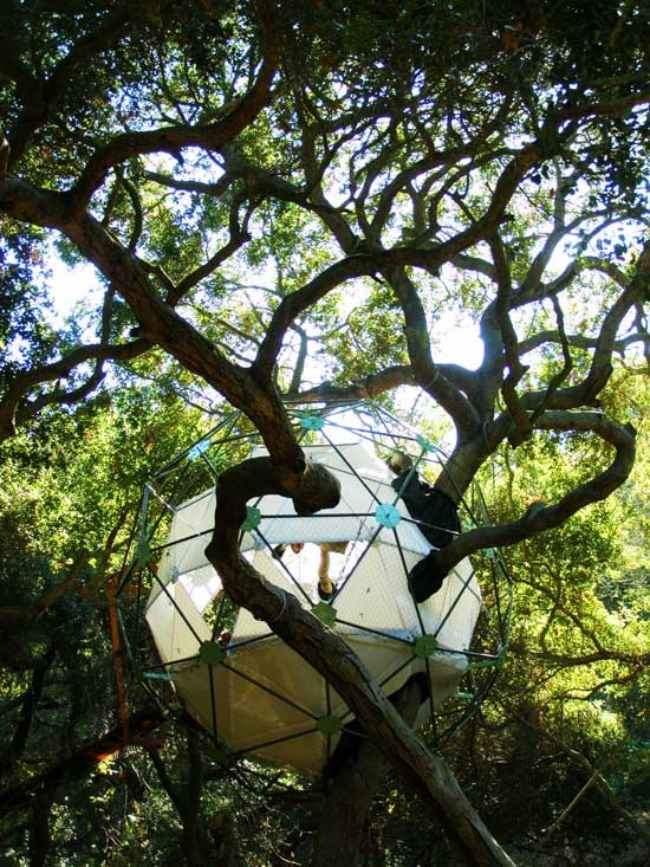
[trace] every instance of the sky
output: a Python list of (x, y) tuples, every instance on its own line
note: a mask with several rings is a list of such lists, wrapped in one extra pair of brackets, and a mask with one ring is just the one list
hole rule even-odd
[(53, 302), (55, 319), (60, 322), (71, 313), (79, 301), (100, 298), (103, 290), (97, 275), (96, 269), (90, 264), (80, 264), (70, 269), (56, 254), (52, 246), (49, 253), (48, 264), (52, 272), (51, 285), (51, 294)]

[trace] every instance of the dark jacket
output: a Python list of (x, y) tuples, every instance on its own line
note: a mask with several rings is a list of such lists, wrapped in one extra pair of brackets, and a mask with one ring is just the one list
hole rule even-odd
[(405, 471), (396, 477), (390, 484), (404, 502), (411, 517), (415, 520), (424, 536), (436, 550), (432, 551), (412, 568), (408, 577), (410, 589), (417, 603), (423, 602), (440, 589), (447, 573), (440, 570), (435, 564), (436, 551), (448, 545), (461, 528), (456, 504), (450, 497), (420, 480), (415, 472)]

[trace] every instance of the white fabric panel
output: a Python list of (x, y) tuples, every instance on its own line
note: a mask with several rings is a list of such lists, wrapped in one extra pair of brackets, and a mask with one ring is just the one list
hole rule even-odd
[[(167, 591), (174, 601), (176, 606), (171, 601), (166, 593), (161, 593), (147, 609), (146, 618), (152, 631), (157, 648), (163, 662), (170, 662), (196, 655), (201, 641), (209, 640), (211, 636), (210, 629), (192, 603), (190, 596), (180, 582), (167, 585)], [(182, 617), (178, 609), (184, 613)]]
[(174, 619), (178, 614), (173, 604), (164, 593), (161, 593), (154, 602), (148, 606), (146, 613), (146, 619), (153, 636), (160, 657), (163, 662), (170, 662), (175, 658), (172, 651), (173, 623)]
[[(290, 734), (301, 728), (310, 717), (274, 696), (271, 692), (276, 692), (305, 711), (317, 717), (327, 714), (325, 687), (322, 677), (297, 653), (275, 636), (269, 639), (248, 646), (232, 654), (227, 661), (229, 667), (250, 677), (257, 686), (236, 675), (230, 679), (232, 689), (229, 697), (233, 731), (237, 728), (238, 709), (248, 707), (257, 714), (258, 702), (262, 702), (268, 711), (260, 715), (256, 730), (247, 741), (247, 745), (282, 736), (278, 733), (278, 727), (288, 726), (286, 733)], [(237, 738), (243, 742), (241, 733), (237, 733)], [(262, 688), (268, 686), (269, 693)]]
[[(380, 684), (385, 682), (384, 690), (389, 695), (401, 688), (415, 670), (416, 660), (402, 668), (403, 664), (412, 656), (412, 648), (402, 642), (393, 639), (376, 636), (356, 630), (351, 630), (345, 627), (338, 627), (337, 631), (363, 661), (372, 676)], [(333, 704), (337, 715), (342, 716), (347, 710), (347, 705), (339, 698), (339, 704)]]
[[(372, 629), (387, 630), (402, 630), (405, 637), (418, 635), (422, 632), (414, 602), (408, 590), (407, 573), (421, 557), (403, 549), (403, 561), (398, 548), (375, 543), (366, 553), (335, 601), (338, 617)], [(480, 592), (470, 562), (466, 559), (446, 578), (440, 591), (418, 607), (426, 633), (435, 635), (441, 646), (455, 650), (465, 650), (469, 646), (481, 604)], [(467, 588), (462, 590), (468, 578)], [(444, 619), (444, 625), (438, 630)]]
[[(320, 555), (318, 545), (308, 543), (300, 555), (295, 555), (288, 548), (281, 562), (269, 555), (268, 549), (250, 552), (246, 554), (253, 566), (277, 587), (296, 596), (304, 607), (313, 607), (321, 601), (318, 595), (318, 566)], [(233, 632), (233, 641), (235, 642), (270, 633), (266, 623), (256, 620), (248, 610), (240, 609)], [(345, 556), (332, 553), (330, 557), (330, 575), (335, 581), (339, 580), (338, 571), (345, 562)], [(297, 585), (301, 586), (308, 599), (300, 591)], [(367, 546), (363, 545), (364, 551)]]
[[(214, 490), (210, 489), (178, 507), (173, 517), (169, 536), (165, 543), (169, 546), (164, 551), (158, 567), (158, 575), (165, 585), (180, 575), (208, 564), (204, 552), (210, 540), (210, 535), (205, 532), (213, 528), (216, 503)], [(162, 590), (156, 582), (152, 588), (149, 600), (150, 605)]]
[[(430, 680), (435, 710), (439, 710), (446, 700), (455, 694), (468, 667), (468, 662), (465, 656), (452, 654), (436, 654), (429, 659)], [(430, 703), (428, 699), (420, 708), (414, 724), (415, 728), (431, 722), (431, 714)], [(417, 670), (426, 671), (426, 664), (422, 659)]]
[[(334, 471), (336, 475), (348, 474), (354, 479), (354, 472), (360, 475), (376, 481), (383, 481), (392, 478), (386, 466), (372, 451), (367, 445), (360, 441), (356, 441), (349, 443), (337, 444), (335, 449), (331, 444), (315, 444), (302, 446), (304, 452), (309, 460), (323, 464)], [(258, 446), (253, 449), (251, 456), (255, 457), (266, 456), (269, 452), (262, 446)], [(350, 464), (354, 469), (350, 469)]]
[[(310, 734), (317, 727), (313, 717), (327, 714), (327, 704), (324, 681), (302, 658), (278, 639), (274, 637), (229, 654), (225, 666), (214, 666), (210, 687), (210, 666), (196, 665), (181, 668), (174, 676), (176, 689), (183, 698), (189, 712), (208, 730), (214, 730), (212, 694), (216, 713), (216, 733), (233, 751), (245, 750), (263, 760), (315, 774), (321, 772), (327, 757), (327, 739), (318, 732)], [(291, 740), (266, 747), (262, 744), (299, 734)], [(265, 690), (264, 686), (294, 702), (296, 707)], [(339, 738), (332, 737), (332, 750)], [(336, 694), (332, 690), (331, 694), (336, 701)]]
[[(481, 594), (469, 558), (466, 558), (446, 577), (440, 590), (423, 604), (419, 606), (426, 632), (435, 636), (441, 646), (454, 650), (464, 650), (469, 648), (474, 629), (481, 607)], [(444, 619), (444, 625), (439, 628)]]
[[(209, 667), (199, 664), (179, 667), (174, 676), (176, 689), (183, 698), (189, 712), (209, 730), (213, 730), (213, 693), (217, 735), (236, 751), (246, 751), (262, 760), (314, 774), (321, 772), (327, 759), (327, 738), (318, 732), (312, 732), (316, 725), (310, 714), (316, 717), (332, 714), (340, 718), (348, 716), (347, 707), (335, 690), (330, 689), (330, 700), (328, 705), (325, 681), (302, 658), (278, 639), (274, 637), (229, 653), (225, 666), (216, 666), (213, 670), (213, 685), (211, 689)], [(417, 659), (397, 673), (398, 668), (411, 656), (410, 647), (392, 641), (349, 630), (343, 630), (342, 635), (366, 663), (372, 676), (381, 682), (388, 678), (386, 688), (389, 693), (397, 691), (423, 662)], [(338, 736), (332, 736), (331, 744), (332, 751), (338, 741)], [(292, 739), (266, 746), (269, 741)]]
[(225, 674), (225, 669), (218, 667), (211, 668), (199, 663), (181, 666), (174, 670), (174, 684), (177, 691), (183, 699), (187, 711), (202, 725), (209, 731), (215, 732), (212, 697), (214, 693), (214, 709), (216, 716), (216, 735), (221, 735), (227, 715), (228, 709), (224, 697), (225, 693), (222, 684), (222, 680)]
[[(419, 633), (414, 604), (406, 587), (406, 574), (398, 548), (376, 543), (369, 548), (364, 548), (364, 553), (334, 603), (340, 619), (350, 621), (360, 626), (383, 631), (397, 630), (402, 632), (405, 638)], [(420, 559), (419, 555), (404, 552), (407, 569)], [(409, 604), (399, 607), (394, 603), (397, 595), (405, 596)]]
[(172, 647), (173, 659), (179, 659), (198, 654), (200, 642), (209, 640), (211, 636), (210, 629), (192, 603), (189, 595), (183, 586), (179, 582), (174, 585), (174, 596), (177, 606), (183, 612), (184, 618), (177, 614), (173, 622)]
[[(283, 767), (291, 767), (306, 774), (319, 775), (322, 771), (327, 761), (327, 738), (319, 732), (312, 732), (283, 743), (277, 743), (267, 747), (256, 749), (253, 753), (259, 760)], [(331, 737), (331, 751), (333, 752), (341, 736), (337, 735)]]
[(218, 574), (210, 564), (181, 575), (178, 580), (183, 586), (190, 597), (195, 608), (200, 612), (201, 614), (222, 588), (222, 582)]

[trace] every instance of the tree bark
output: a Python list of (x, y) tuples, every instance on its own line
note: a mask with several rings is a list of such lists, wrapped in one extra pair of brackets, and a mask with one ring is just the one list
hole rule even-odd
[[(363, 739), (357, 759), (346, 764), (335, 777), (323, 802), (319, 826), (315, 839), (312, 867), (327, 867), (338, 862), (350, 867), (354, 867), (363, 862), (363, 839), (367, 824), (369, 808), (391, 766), (391, 762), (371, 741)], [(422, 692), (418, 683), (412, 681), (403, 688), (395, 700), (395, 706), (407, 723), (412, 726), (422, 701)]]
[(51, 793), (46, 793), (35, 799), (32, 806), (29, 835), (29, 847), (30, 867), (44, 867), (52, 843), (50, 833), (49, 823), (52, 800)]

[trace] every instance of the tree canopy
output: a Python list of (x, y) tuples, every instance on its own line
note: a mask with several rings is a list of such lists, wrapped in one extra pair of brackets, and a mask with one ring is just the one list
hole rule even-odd
[[(643, 378), (650, 363), (648, 193), (650, 9), (642, 2), (372, 2), (220, 2), (7, 0), (0, 11), (0, 227), (0, 433), (3, 462), (1, 621), (13, 639), (0, 660), (10, 675), (5, 697), (12, 743), (0, 765), (9, 780), (5, 804), (26, 790), (25, 750), (42, 701), (56, 707), (56, 735), (83, 772), (82, 744), (110, 728), (112, 701), (104, 694), (94, 720), (82, 691), (111, 653), (105, 627), (141, 484), (152, 466), (168, 458), (227, 405), (240, 409), (260, 433), (270, 455), (264, 479), (239, 466), (221, 477), (217, 525), (208, 553), (233, 600), (266, 621), (340, 692), (393, 769), (429, 800), (454, 844), (472, 864), (511, 863), (467, 803), (444, 762), (428, 752), (338, 637), (295, 603), (279, 608), (274, 589), (239, 556), (237, 539), (247, 500), (266, 489), (299, 500), (304, 494), (305, 459), (284, 404), (372, 398), (403, 408), (451, 442), (450, 458), (433, 484), (457, 502), (492, 460), (500, 467), (491, 523), (462, 533), (436, 556), (442, 571), (482, 548), (513, 547), (520, 607), (531, 612), (513, 652), (542, 667), (569, 697), (604, 695), (631, 721), (647, 655), (644, 559), (631, 566), (646, 529), (642, 473), (629, 480), (645, 419)], [(193, 864), (213, 845), (198, 825), (201, 780), (198, 733), (187, 729), (188, 784), (172, 781), (155, 746), (144, 745), (180, 818)], [(47, 780), (32, 810), (32, 863), (45, 863), (52, 803), (64, 774), (45, 752), (32, 759)], [(56, 261), (93, 267), (99, 287), (65, 316), (56, 311), (65, 288), (50, 279)], [(524, 718), (531, 731), (543, 729), (544, 690), (517, 705), (514, 672), (493, 720)], [(478, 364), (442, 361), (450, 335), (460, 332), (482, 352)], [(313, 509), (327, 505), (327, 493), (311, 492)], [(616, 534), (630, 511), (640, 523)], [(180, 762), (181, 741), (174, 741), (171, 762)], [(43, 696), (56, 670), (56, 695)]]

